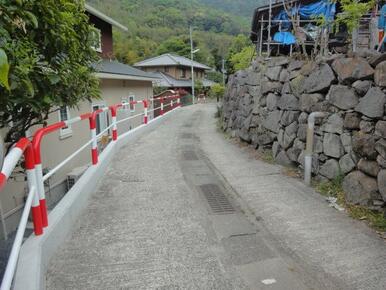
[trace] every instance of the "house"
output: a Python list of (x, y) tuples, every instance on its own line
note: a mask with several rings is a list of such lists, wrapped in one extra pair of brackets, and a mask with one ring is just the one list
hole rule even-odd
[[(49, 116), (47, 123), (51, 124), (62, 121), (111, 105), (123, 102), (153, 98), (153, 82), (157, 80), (153, 75), (111, 59), (114, 55), (113, 48), (113, 28), (128, 31), (126, 27), (94, 8), (86, 4), (85, 11), (89, 18), (90, 23), (94, 25), (100, 39), (95, 48), (102, 60), (94, 65), (97, 71), (96, 75), (100, 81), (101, 98), (90, 102), (82, 102), (77, 108), (61, 107)], [(90, 132), (88, 120), (72, 125), (46, 136), (41, 144), (43, 172), (48, 172), (90, 140)], [(91, 160), (89, 147), (87, 147), (70, 162), (45, 182), (47, 206), (51, 209), (64, 195), (90, 164)], [(8, 233), (14, 231), (17, 227), (24, 204), (26, 187), (24, 175), (15, 174), (0, 195), (1, 207), (3, 211), (1, 215), (1, 221)], [(99, 115), (97, 121), (97, 134), (103, 132), (111, 123), (111, 117), (108, 112)], [(143, 112), (143, 105), (133, 105), (124, 110), (119, 111), (117, 116), (118, 120), (131, 115), (135, 115)], [(142, 123), (142, 119), (139, 117), (131, 121), (118, 125), (118, 133), (128, 130)], [(99, 146), (100, 151), (105, 146), (104, 142), (109, 142), (108, 131)], [(31, 136), (38, 127), (29, 129)], [(3, 230), (0, 235), (4, 236)]]
[(204, 88), (209, 88), (215, 83), (205, 78), (205, 72), (211, 70), (210, 66), (194, 61), (193, 62), (189, 59), (172, 53), (168, 53), (159, 56), (144, 60), (135, 64), (134, 67), (139, 68), (144, 71), (150, 73), (159, 78), (154, 85), (158, 87), (175, 90), (184, 90), (190, 93), (192, 85), (192, 78), (191, 69), (193, 64), (194, 77), (195, 81), (201, 81)]

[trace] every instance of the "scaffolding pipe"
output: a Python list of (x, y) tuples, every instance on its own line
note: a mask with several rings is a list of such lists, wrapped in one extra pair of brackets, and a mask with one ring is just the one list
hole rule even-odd
[(270, 0), (269, 3), (269, 13), (268, 30), (268, 44), (267, 48), (268, 56), (269, 58), (271, 54), (270, 51), (271, 34), (272, 13), (272, 0)]
[(264, 22), (263, 24), (264, 17), (262, 14), (261, 18), (260, 33), (259, 51), (259, 55), (261, 58), (262, 54), (263, 38), (263, 28)]
[(307, 137), (305, 156), (304, 171), (304, 180), (307, 185), (310, 185), (311, 183), (312, 161), (314, 134), (315, 119), (317, 118), (321, 118), (326, 116), (326, 113), (322, 112), (314, 112), (310, 114), (308, 118)]

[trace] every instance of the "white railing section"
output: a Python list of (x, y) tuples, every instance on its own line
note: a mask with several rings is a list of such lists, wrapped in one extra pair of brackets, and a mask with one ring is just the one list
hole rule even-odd
[[(17, 231), (3, 278), (0, 290), (9, 290), (11, 287), (18, 260), (19, 253), (21, 248), (30, 213), (32, 210), (32, 215), (35, 235), (39, 236), (43, 234), (43, 229), (48, 226), (48, 221), (44, 187), (44, 182), (50, 178), (84, 150), (88, 147), (91, 147), (91, 158), (93, 167), (98, 165), (98, 150), (94, 144), (109, 132), (111, 132), (111, 142), (115, 142), (118, 138), (117, 125), (142, 116), (144, 123), (122, 134), (120, 138), (126, 135), (134, 132), (161, 117), (171, 112), (171, 110), (165, 113), (163, 109), (171, 105), (171, 109), (175, 109), (181, 106), (180, 97), (173, 92), (173, 95), (169, 97), (161, 97), (157, 99), (130, 102), (118, 104), (76, 117), (67, 121), (59, 122), (37, 130), (33, 136), (33, 141), (23, 137), (14, 147), (7, 156), (4, 161), (3, 167), (0, 173), (0, 193), (7, 183), (8, 179), (24, 152), (25, 167), (27, 175), (28, 185), (29, 190)], [(51, 170), (43, 176), (42, 168), (41, 147), (41, 143), (44, 137), (53, 132), (57, 131), (69, 125), (86, 120), (90, 122), (91, 139), (58, 164)], [(96, 134), (96, 119), (98, 115), (106, 111), (110, 111), (112, 120), (111, 124), (105, 128), (98, 134)], [(130, 109), (130, 105), (140, 104), (143, 103), (143, 112), (142, 112), (117, 121), (117, 111)], [(156, 111), (160, 109), (160, 115), (148, 121), (148, 114)], [(155, 100), (161, 101), (161, 106), (149, 110), (148, 106), (151, 102), (153, 106)], [(7, 236), (5, 224), (3, 224), (5, 237)], [(164, 105), (164, 101), (170, 99), (170, 103)], [(172, 101), (176, 99), (176, 104)]]

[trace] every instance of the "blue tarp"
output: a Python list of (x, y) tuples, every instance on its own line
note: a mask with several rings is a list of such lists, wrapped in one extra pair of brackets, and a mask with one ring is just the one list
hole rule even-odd
[(383, 5), (380, 11), (380, 15), (378, 21), (378, 29), (382, 30), (386, 30), (386, 4), (384, 5)]
[(274, 41), (285, 44), (285, 45), (289, 45), (294, 44), (296, 43), (296, 39), (294, 35), (290, 32), (276, 32), (274, 36)]
[[(322, 1), (315, 2), (311, 4), (305, 5), (301, 5), (293, 9), (289, 12), (293, 15), (299, 14), (301, 19), (305, 20), (309, 20), (321, 16), (325, 17), (326, 21), (330, 22), (334, 19), (336, 11), (336, 4), (331, 2), (327, 0), (320, 0)], [(291, 27), (291, 23), (286, 11), (284, 9), (279, 12), (279, 14), (274, 17), (274, 20), (282, 20), (281, 26), (282, 30), (289, 30)]]

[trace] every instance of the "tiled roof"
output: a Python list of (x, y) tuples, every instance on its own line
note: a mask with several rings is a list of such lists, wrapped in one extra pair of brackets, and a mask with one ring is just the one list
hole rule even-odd
[(153, 74), (148, 73), (133, 67), (119, 62), (118, 61), (102, 60), (102, 61), (94, 65), (94, 66), (99, 73), (103, 73), (120, 75), (131, 76), (146, 78), (150, 79), (155, 78)]
[[(182, 66), (191, 67), (192, 62), (188, 58), (173, 54), (169, 53), (168, 53), (156, 57), (144, 60), (133, 65), (136, 67), (147, 67), (168, 66)], [(207, 70), (212, 69), (208, 66), (195, 61), (193, 61), (193, 67), (203, 69)]]
[[(190, 80), (182, 80), (176, 79), (173, 77), (165, 73), (161, 72), (154, 72), (156, 73), (151, 73), (153, 76), (158, 78), (159, 79), (155, 81), (155, 85), (161, 87), (169, 87), (182, 88), (191, 87), (192, 85), (192, 81)], [(206, 79), (202, 79), (204, 80), (201, 80), (204, 86), (204, 87), (208, 87), (212, 86), (215, 82)]]

